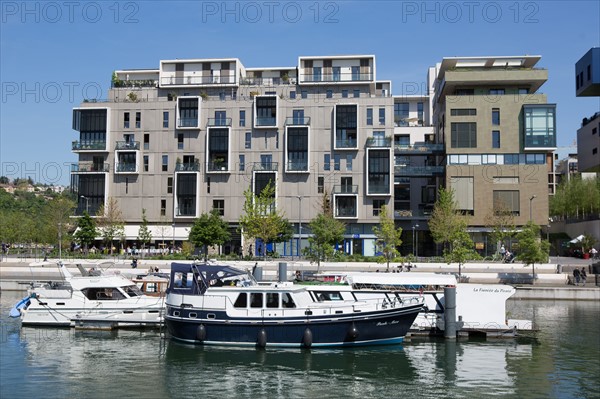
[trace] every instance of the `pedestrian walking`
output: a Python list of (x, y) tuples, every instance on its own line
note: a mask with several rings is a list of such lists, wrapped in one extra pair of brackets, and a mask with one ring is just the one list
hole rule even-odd
[(575, 268), (573, 271), (574, 284), (577, 286), (579, 285), (580, 279), (581, 274), (579, 269)]
[(582, 267), (580, 274), (583, 287), (584, 286), (585, 286), (587, 278), (587, 274), (585, 270), (585, 267)]

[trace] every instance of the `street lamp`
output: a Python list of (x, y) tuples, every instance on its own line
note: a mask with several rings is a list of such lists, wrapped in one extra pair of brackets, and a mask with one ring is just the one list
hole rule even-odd
[(58, 236), (59, 240), (58, 244), (59, 248), (59, 262), (62, 258), (62, 223), (59, 222), (58, 225)]
[(418, 229), (419, 225), (417, 224), (412, 226), (413, 234), (412, 241), (413, 239), (413, 254), (416, 258), (418, 255), (418, 251), (416, 247), (416, 244), (417, 242), (415, 238), (415, 232), (417, 227)]
[(175, 252), (175, 223), (172, 224), (173, 236), (172, 249), (172, 253), (174, 256)]
[(84, 199), (86, 202), (86, 214), (87, 212), (89, 216), (89, 198), (83, 195), (81, 195), (80, 198)]
[(302, 207), (301, 202), (302, 204), (302, 196), (297, 196), (297, 197), (299, 201), (299, 235), (298, 254), (298, 258), (300, 259), (302, 255), (301, 253), (302, 245), (302, 212), (301, 214)]
[(532, 195), (529, 200), (529, 220), (532, 221), (532, 201), (537, 197), (536, 195)]

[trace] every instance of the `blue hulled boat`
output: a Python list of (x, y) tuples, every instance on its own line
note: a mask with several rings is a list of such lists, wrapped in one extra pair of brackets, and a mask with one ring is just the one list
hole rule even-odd
[(257, 283), (249, 272), (225, 265), (172, 263), (170, 282), (167, 292), (165, 322), (172, 337), (185, 342), (201, 344), (247, 346), (320, 347), (389, 344), (401, 342), (423, 306), (423, 299), (418, 297), (399, 299), (379, 298), (363, 300), (351, 299), (325, 300), (303, 286), (289, 282)]

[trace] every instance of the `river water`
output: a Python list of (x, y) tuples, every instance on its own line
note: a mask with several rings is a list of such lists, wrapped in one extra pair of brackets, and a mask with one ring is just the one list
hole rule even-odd
[(449, 343), (442, 340), (416, 339), (400, 345), (356, 349), (308, 350), (269, 349), (263, 350), (192, 346), (165, 339), (157, 331), (127, 331), (107, 332), (60, 329), (21, 328), (18, 319), (9, 319), (8, 313), (13, 304), (22, 297), (23, 293), (4, 292), (0, 298), (0, 398), (235, 398), (478, 398), (491, 397), (514, 398), (600, 398), (600, 306), (597, 302), (553, 301), (508, 301), (507, 306), (511, 318), (532, 319), (539, 330), (538, 337), (496, 340), (461, 340)]

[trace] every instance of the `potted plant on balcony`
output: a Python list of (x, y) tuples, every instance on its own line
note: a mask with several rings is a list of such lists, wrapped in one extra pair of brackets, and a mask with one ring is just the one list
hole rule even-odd
[(282, 81), (286, 84), (290, 83), (289, 82), (289, 76), (287, 72), (285, 73), (281, 76)]
[(136, 93), (132, 92), (129, 92), (129, 94), (127, 96), (129, 100), (133, 102), (137, 102), (138, 101), (138, 97)]
[(217, 170), (226, 170), (226, 166), (225, 159), (222, 157), (215, 157), (213, 160), (214, 169)]
[(200, 94), (200, 96), (204, 102), (205, 101), (208, 100), (209, 96), (208, 96), (207, 92), (203, 91)]

